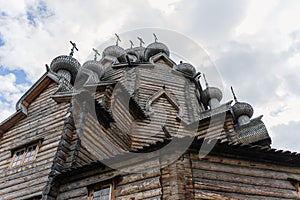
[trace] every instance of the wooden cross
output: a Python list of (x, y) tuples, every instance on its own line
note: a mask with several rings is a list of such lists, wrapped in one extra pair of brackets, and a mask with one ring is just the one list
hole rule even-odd
[(119, 35), (118, 36), (115, 32), (116, 39), (117, 37), (116, 46), (118, 46), (118, 42), (121, 42)]
[(140, 42), (140, 47), (142, 47), (142, 44), (145, 44), (142, 38), (141, 37), (137, 37), (137, 38)]
[(158, 39), (155, 33), (153, 33), (153, 34), (155, 41), (156, 43)]
[(100, 55), (100, 54), (97, 49), (94, 48), (92, 49), (95, 53), (94, 58), (95, 62), (97, 59), (97, 55), (101, 56)]
[(129, 40), (131, 45), (130, 47), (131, 49), (134, 45), (134, 43), (130, 40)]
[(71, 41), (69, 42), (72, 44), (71, 53), (70, 51), (70, 56), (73, 56), (74, 52), (74, 48), (77, 52), (78, 50), (78, 48), (77, 48), (75, 43)]

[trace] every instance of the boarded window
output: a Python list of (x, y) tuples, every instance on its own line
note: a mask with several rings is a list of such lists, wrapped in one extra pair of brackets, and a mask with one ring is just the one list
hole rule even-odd
[(26, 163), (28, 163), (34, 161), (37, 155), (38, 150), (39, 148), (39, 144), (41, 143), (37, 143), (29, 145), (19, 148), (13, 151), (13, 154), (11, 162), (10, 167), (14, 167), (22, 165)]

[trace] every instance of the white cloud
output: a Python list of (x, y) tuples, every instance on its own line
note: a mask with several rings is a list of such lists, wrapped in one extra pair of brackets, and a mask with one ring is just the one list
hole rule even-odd
[(251, 35), (256, 33), (261, 30), (264, 25), (266, 20), (269, 16), (274, 8), (278, 3), (278, 1), (276, 0), (267, 0), (263, 1), (259, 0), (251, 0), (250, 3), (245, 19), (236, 27), (235, 32), (236, 35), (239, 36), (243, 34), (247, 34)]
[(149, 5), (153, 8), (158, 9), (162, 12), (167, 14), (171, 14), (171, 13), (175, 12), (176, 8), (176, 3), (180, 1), (181, 0), (163, 0), (165, 1), (157, 0), (148, 0)]
[(9, 116), (15, 111), (14, 107), (12, 106), (8, 103), (7, 103), (0, 101), (0, 106), (1, 110), (0, 115), (0, 120), (1, 122), (7, 118)]
[(1, 107), (0, 121), (4, 120), (7, 117), (15, 111), (15, 105), (16, 103), (23, 94), (29, 87), (27, 84), (17, 84), (15, 75), (12, 73), (11, 73), (4, 75), (0, 75), (0, 83), (6, 83), (4, 84), (0, 84), (0, 109)]

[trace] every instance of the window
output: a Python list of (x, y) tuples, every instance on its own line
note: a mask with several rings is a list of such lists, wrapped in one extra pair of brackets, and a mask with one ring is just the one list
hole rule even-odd
[(18, 166), (34, 161), (35, 159), (36, 158), (40, 143), (36, 143), (31, 145), (30, 145), (17, 149), (13, 151), (13, 156), (11, 162), (10, 167), (14, 167)]
[(105, 184), (98, 184), (91, 187), (89, 191), (89, 196), (88, 200), (112, 200), (112, 184), (107, 184), (103, 183)]

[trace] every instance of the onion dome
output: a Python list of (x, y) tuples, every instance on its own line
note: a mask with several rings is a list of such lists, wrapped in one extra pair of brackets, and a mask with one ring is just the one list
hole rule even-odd
[(251, 105), (247, 103), (243, 102), (236, 102), (232, 107), (232, 112), (233, 110), (234, 115), (237, 119), (241, 116), (244, 115), (249, 116), (247, 117), (251, 118), (253, 114), (253, 109)]
[(75, 80), (77, 74), (80, 67), (80, 63), (74, 58), (72, 56), (62, 55), (53, 59), (50, 65), (50, 70), (63, 76), (73, 84)]
[(141, 62), (144, 61), (145, 61), (144, 55), (145, 49), (145, 47), (140, 46), (138, 47), (131, 48), (126, 50), (126, 52), (129, 56), (130, 57), (134, 58), (132, 59), (136, 58), (136, 60)]
[(206, 105), (209, 105), (209, 101), (213, 99), (216, 99), (219, 103), (222, 99), (223, 95), (222, 96), (222, 92), (219, 88), (213, 87), (208, 87), (203, 91), (202, 96), (203, 103)]
[(105, 67), (104, 70), (102, 78), (101, 76), (101, 81), (110, 81), (112, 80), (112, 76), (115, 72), (115, 71), (112, 67), (108, 66), (110, 67)]
[(126, 52), (129, 58), (130, 59), (134, 61), (141, 62), (145, 61), (145, 56), (144, 58), (145, 52), (145, 47), (141, 46), (144, 44), (145, 44), (142, 38), (138, 37), (137, 38), (140, 42), (140, 46), (138, 47), (131, 48), (133, 47), (133, 43), (130, 39), (131, 46), (130, 48), (126, 50)]
[(110, 57), (116, 58), (119, 62), (126, 62), (126, 52), (123, 48), (116, 45), (112, 45), (114, 46), (108, 46), (108, 47), (104, 49), (103, 54), (102, 52), (103, 57), (109, 56)]
[(188, 63), (183, 63), (181, 60), (180, 64), (175, 66), (175, 70), (176, 70), (182, 73), (191, 77), (193, 77), (196, 73), (196, 71), (195, 67)]
[(157, 37), (155, 33), (153, 33), (153, 34), (155, 41), (155, 42), (148, 45), (145, 51), (145, 60), (149, 60), (149, 58), (159, 53), (165, 53), (168, 57), (170, 54), (168, 47), (164, 44), (159, 42), (157, 42)]
[(103, 75), (104, 74), (105, 68), (99, 61), (93, 60), (88, 60), (90, 61), (86, 61), (82, 66), (83, 69), (87, 69), (93, 72), (93, 74), (97, 74), (99, 81)]
[(155, 42), (150, 44), (146, 47), (145, 54), (145, 60), (149, 60), (149, 58), (159, 53), (165, 53), (168, 57), (170, 54), (168, 47), (164, 44), (159, 42)]
[(208, 83), (206, 79), (205, 74), (203, 74), (203, 77), (205, 81), (206, 87), (206, 89), (201, 93), (203, 104), (210, 107), (210, 109), (212, 109), (216, 108), (220, 105), (220, 101), (221, 101), (223, 94), (222, 96), (222, 92), (219, 88), (213, 87), (209, 87)]
[(248, 123), (249, 123), (251, 116), (252, 118), (253, 112), (253, 108), (250, 104), (243, 102), (238, 102), (232, 87), (231, 86), (231, 90), (235, 101), (235, 103), (232, 107), (232, 111), (235, 117), (235, 118), (239, 123), (241, 125)]
[[(129, 54), (127, 54), (130, 61), (131, 62), (137, 62), (138, 60), (138, 59), (135, 55)], [(126, 52), (128, 52), (127, 49)]]

